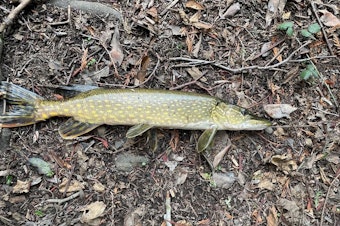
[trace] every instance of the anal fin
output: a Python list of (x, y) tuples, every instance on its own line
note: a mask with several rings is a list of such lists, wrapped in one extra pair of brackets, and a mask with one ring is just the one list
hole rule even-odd
[(59, 127), (58, 131), (60, 135), (63, 139), (73, 139), (84, 134), (89, 132), (99, 126), (101, 125), (96, 124), (92, 124), (84, 122), (77, 121), (72, 118), (71, 118), (68, 120), (63, 124)]
[(133, 138), (142, 134), (153, 127), (152, 125), (146, 124), (137, 124), (139, 125), (132, 126), (127, 132), (126, 137), (129, 138)]

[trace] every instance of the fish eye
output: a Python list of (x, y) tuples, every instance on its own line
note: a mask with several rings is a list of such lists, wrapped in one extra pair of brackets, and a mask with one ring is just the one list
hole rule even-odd
[(243, 108), (242, 107), (241, 111), (240, 111), (243, 116), (248, 115), (249, 114), (248, 110), (247, 110)]

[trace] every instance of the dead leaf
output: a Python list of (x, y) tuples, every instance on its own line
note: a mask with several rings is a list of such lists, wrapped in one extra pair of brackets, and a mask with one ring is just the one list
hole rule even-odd
[(146, 206), (142, 205), (141, 206), (137, 208), (129, 213), (124, 217), (124, 226), (135, 226), (142, 225), (141, 220), (144, 215), (145, 215), (146, 211), (145, 207)]
[(148, 55), (146, 54), (145, 54), (142, 59), (141, 64), (141, 69), (137, 72), (137, 76), (136, 76), (140, 83), (144, 82), (145, 80), (146, 75), (147, 73), (147, 69), (150, 63), (150, 59)]
[(320, 17), (320, 19), (323, 23), (325, 25), (329, 27), (331, 27), (340, 26), (340, 20), (335, 16), (333, 14), (326, 10), (320, 10), (318, 11), (324, 14)]
[(299, 208), (297, 204), (296, 203), (296, 202), (290, 200), (284, 199), (283, 198), (279, 200), (279, 205), (280, 205), (286, 210), (291, 213), (299, 214)]
[(296, 170), (297, 169), (297, 165), (295, 160), (292, 159), (292, 155), (290, 154), (285, 154), (281, 155), (277, 155), (273, 156), (272, 157), (270, 161), (270, 162), (276, 166), (285, 173), (289, 173)]
[(193, 49), (193, 40), (195, 38), (191, 35), (187, 35), (186, 39), (186, 43), (187, 47), (189, 53), (191, 53)]
[(217, 186), (215, 187), (221, 188), (228, 189), (233, 185), (236, 180), (236, 178), (233, 172), (230, 172), (226, 173), (214, 173), (212, 176), (211, 181)]
[(13, 188), (13, 193), (21, 194), (22, 193), (28, 193), (30, 188), (31, 184), (29, 180), (25, 181), (17, 180), (17, 182), (15, 186)]
[(279, 12), (283, 12), (283, 10), (286, 4), (286, 0), (269, 0), (267, 7), (267, 11), (265, 21), (266, 19), (266, 27), (268, 27), (271, 23), (272, 19), (278, 16)]
[(201, 13), (200, 12), (196, 12), (193, 16), (190, 17), (189, 22), (190, 23), (194, 23), (199, 22), (199, 20), (201, 17)]
[(154, 19), (158, 20), (158, 15), (157, 8), (155, 7), (153, 7), (147, 10), (147, 14), (148, 14), (154, 18)]
[(98, 192), (104, 192), (106, 187), (101, 183), (100, 182), (96, 182), (93, 186), (93, 189)]
[(205, 8), (203, 5), (195, 1), (191, 0), (190, 0), (185, 4), (186, 8), (190, 8), (196, 10), (204, 10)]
[(277, 226), (279, 225), (278, 220), (278, 214), (276, 209), (275, 206), (273, 206), (269, 209), (269, 213), (267, 217), (266, 216), (267, 222), (267, 226)]
[(222, 16), (221, 18), (223, 19), (227, 17), (231, 17), (235, 15), (241, 8), (241, 4), (238, 2), (233, 4), (232, 4)]
[(59, 192), (64, 193), (66, 190), (67, 188), (67, 192), (72, 192), (79, 191), (84, 189), (84, 185), (78, 181), (76, 180), (71, 180), (70, 184), (68, 185), (70, 186), (67, 186), (68, 182), (68, 180), (67, 178), (63, 178), (63, 180), (61, 184), (59, 186)]
[(186, 13), (185, 13), (183, 9), (179, 9), (179, 14), (184, 24), (189, 24), (189, 18)]
[(214, 26), (208, 23), (202, 22), (196, 22), (192, 24), (193, 26), (199, 29), (209, 30), (210, 29)]
[(269, 51), (272, 47), (272, 42), (267, 42), (263, 44), (261, 48), (261, 53), (260, 53), (262, 57), (265, 57), (269, 55), (270, 53), (270, 51)]
[[(201, 78), (202, 78), (203, 74), (197, 67), (194, 67), (186, 69), (187, 73), (194, 79), (197, 80)], [(205, 80), (206, 82), (206, 79)]]
[(88, 223), (94, 219), (95, 219), (99, 217), (104, 213), (106, 206), (103, 201), (97, 201), (88, 205), (81, 209), (84, 211), (84, 212), (80, 220), (83, 223)]
[(290, 19), (291, 15), (291, 12), (285, 12), (287, 13), (283, 13), (282, 18), (282, 20), (286, 20)]
[(297, 110), (297, 108), (292, 106), (288, 104), (268, 104), (264, 106), (264, 108), (265, 112), (271, 117), (275, 119), (284, 118), (282, 117), (290, 118), (290, 114), (296, 110)]
[(116, 27), (110, 44), (111, 48), (110, 54), (111, 58), (113, 61), (113, 63), (117, 63), (119, 67), (123, 61), (124, 57), (124, 55), (120, 45), (119, 39), (120, 35), (119, 34), (119, 29), (117, 25)]
[(100, 70), (93, 73), (94, 74), (89, 75), (89, 78), (90, 76), (92, 80), (96, 82), (100, 81), (101, 78), (105, 78), (109, 76), (109, 66), (105, 66), (104, 68)]
[(225, 148), (222, 149), (219, 153), (215, 155), (212, 165), (213, 165), (213, 168), (216, 168), (222, 160), (227, 152), (230, 148), (231, 146), (231, 142), (229, 138), (228, 137), (228, 142)]
[(201, 32), (199, 40), (194, 46), (193, 51), (192, 53), (194, 57), (198, 58), (198, 54), (201, 46), (202, 40), (202, 34)]
[(186, 180), (188, 175), (188, 171), (185, 169), (180, 169), (176, 170), (176, 171), (174, 175), (175, 177), (175, 185), (179, 185), (183, 184)]
[(280, 55), (282, 54), (278, 55), (280, 50), (279, 48), (275, 47), (273, 49), (274, 56), (276, 56), (277, 61), (280, 62), (282, 61), (282, 55)]

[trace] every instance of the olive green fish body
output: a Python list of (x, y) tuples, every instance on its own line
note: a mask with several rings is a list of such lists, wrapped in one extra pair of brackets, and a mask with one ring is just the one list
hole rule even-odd
[(127, 137), (134, 137), (139, 135), (153, 127), (157, 127), (194, 130), (205, 130), (198, 141), (197, 149), (201, 151), (207, 148), (211, 142), (213, 137), (217, 130), (261, 130), (271, 125), (269, 121), (254, 116), (250, 114), (244, 109), (235, 105), (230, 105), (217, 98), (206, 95), (176, 91), (157, 90), (147, 89), (103, 89), (99, 88), (84, 92), (72, 98), (62, 101), (52, 101), (46, 100), (40, 96), (23, 88), (7, 82), (1, 82), (0, 87), (0, 97), (8, 100), (12, 107), (9, 111), (0, 116), (0, 127), (15, 127), (28, 125), (57, 116), (64, 116), (72, 118), (59, 127), (59, 134), (66, 139), (71, 139), (86, 133), (103, 124), (114, 125), (133, 125), (127, 133)]
[(119, 90), (101, 89), (96, 89), (87, 92), (65, 101), (38, 101), (36, 105), (36, 120), (39, 121), (47, 119), (54, 116), (65, 116), (72, 117), (78, 121), (94, 124), (125, 125), (148, 124), (157, 127), (187, 129), (205, 129), (209, 128), (215, 124), (211, 117), (211, 113), (219, 101), (218, 99), (205, 95), (191, 93), (157, 90), (135, 89), (123, 89)]

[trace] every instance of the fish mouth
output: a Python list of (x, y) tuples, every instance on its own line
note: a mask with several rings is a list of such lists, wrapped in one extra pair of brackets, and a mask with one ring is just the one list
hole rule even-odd
[(262, 118), (254, 117), (253, 118), (244, 123), (244, 130), (262, 130), (272, 125), (272, 123), (268, 120)]

